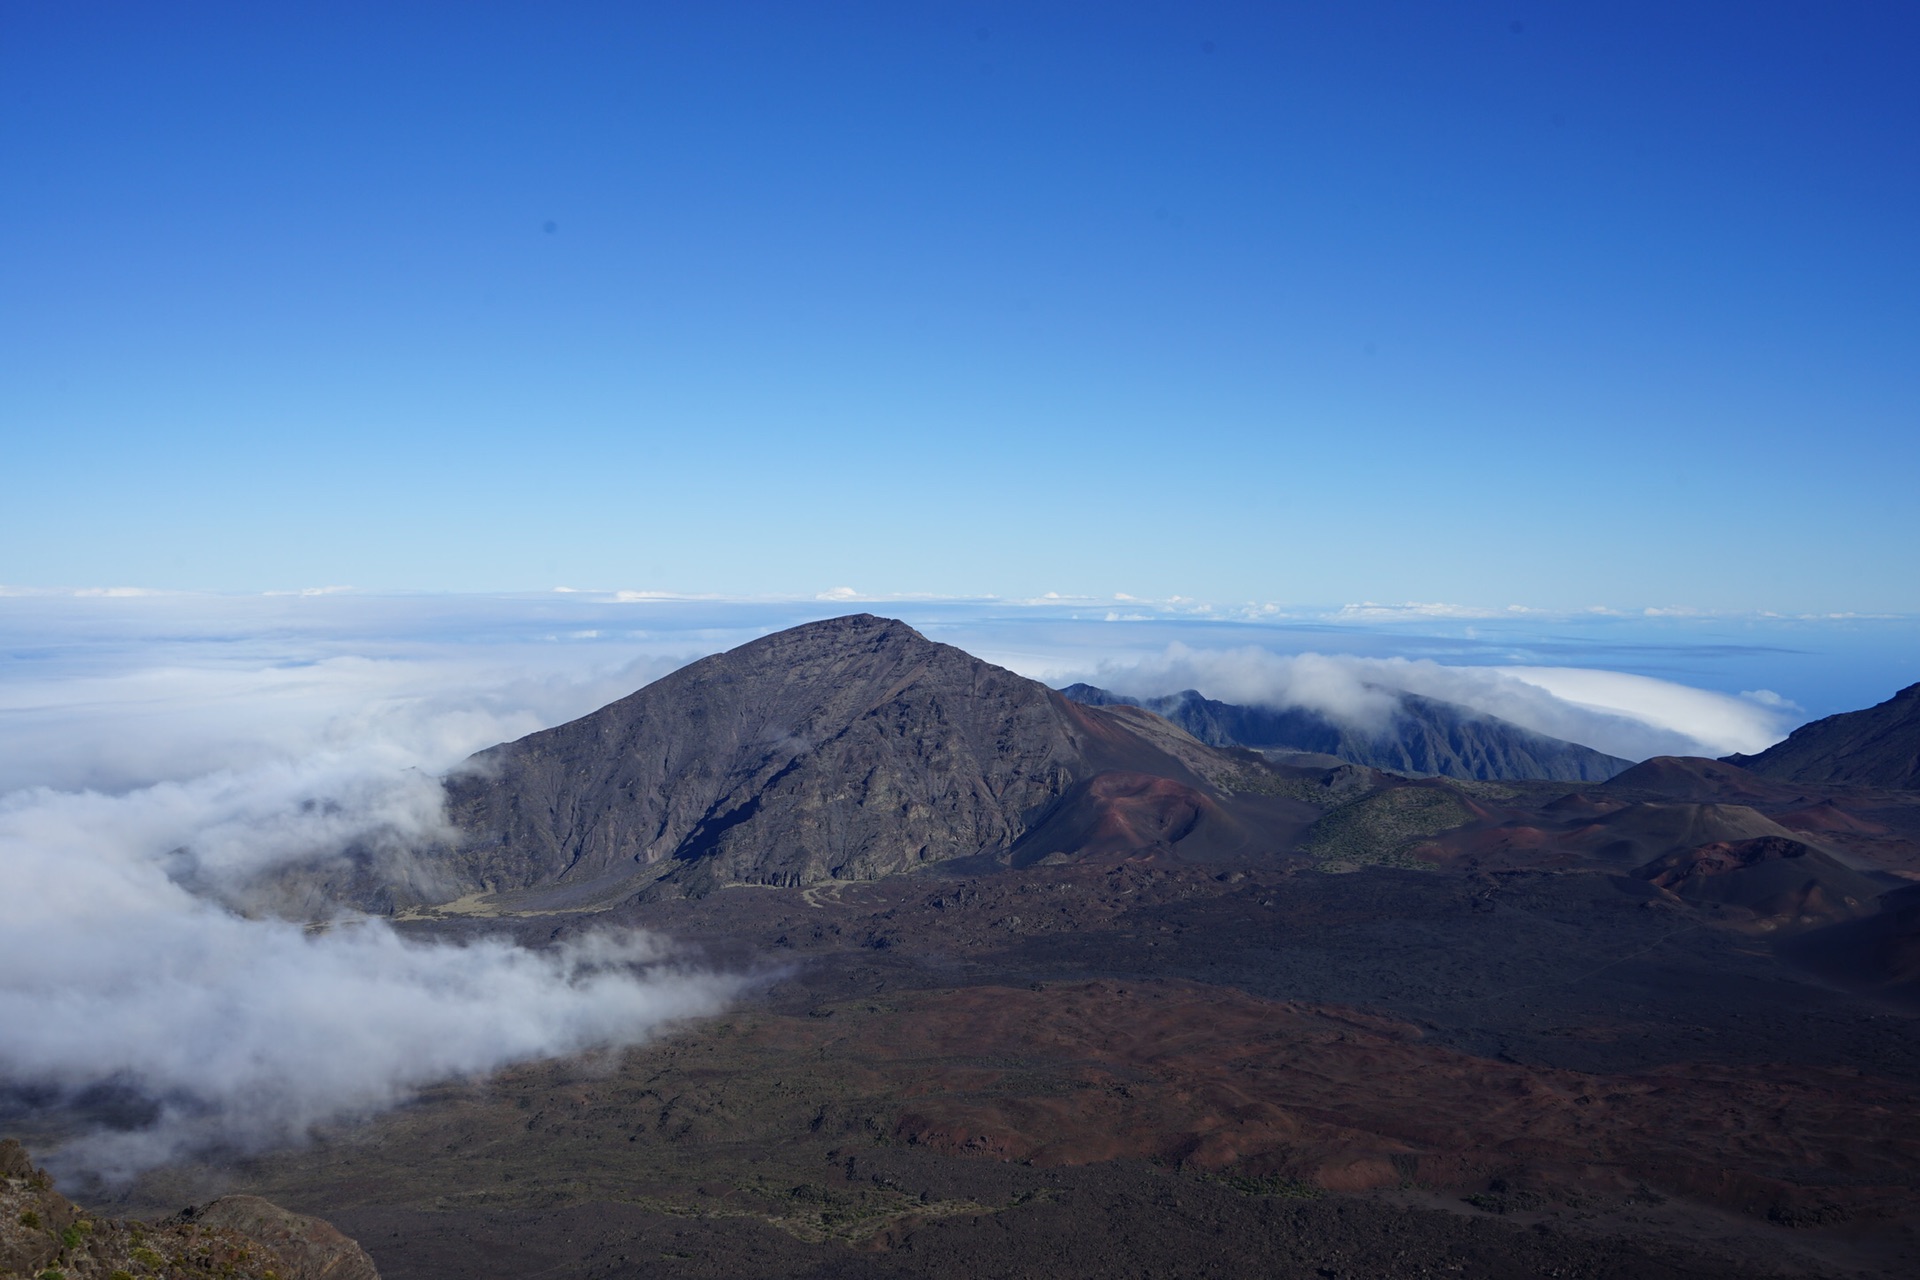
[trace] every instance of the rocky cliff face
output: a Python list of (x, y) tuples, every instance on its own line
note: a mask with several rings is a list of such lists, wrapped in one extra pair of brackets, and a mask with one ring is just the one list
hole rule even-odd
[(1783, 741), (1758, 754), (1726, 756), (1725, 761), (1764, 776), (1804, 783), (1920, 790), (1920, 683), (1901, 690), (1893, 698), (1868, 709), (1834, 715), (1800, 727)]
[(582, 900), (664, 881), (692, 893), (731, 883), (805, 885), (831, 879), (869, 879), (957, 857), (1010, 850), (1079, 782), (1110, 769), (1132, 769), (1204, 789), (1207, 773), (1233, 767), (1216, 753), (1153, 718), (1077, 706), (1043, 686), (923, 637), (902, 623), (860, 614), (797, 627), (693, 664), (585, 718), (482, 752), (448, 783), (450, 817), (466, 835), (452, 858), (457, 874), (492, 891), (564, 885)]
[(1402, 693), (1392, 721), (1378, 733), (1347, 726), (1309, 709), (1244, 706), (1207, 699), (1194, 690), (1153, 698), (1134, 698), (1078, 683), (1062, 690), (1066, 697), (1092, 705), (1136, 705), (1154, 711), (1208, 745), (1323, 754), (1372, 768), (1476, 780), (1527, 779), (1585, 782), (1605, 781), (1629, 767), (1631, 762), (1549, 736), (1450, 703)]

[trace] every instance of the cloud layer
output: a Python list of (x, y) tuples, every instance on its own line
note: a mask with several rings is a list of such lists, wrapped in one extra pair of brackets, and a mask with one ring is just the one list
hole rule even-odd
[(438, 824), (439, 808), (417, 776), (353, 772), (334, 759), (304, 770), (285, 766), (150, 787), (119, 797), (31, 790), (0, 799), (0, 859), (10, 888), (0, 902), (0, 1074), (10, 1086), (69, 1101), (104, 1088), (140, 1099), (137, 1125), (95, 1133), (59, 1152), (59, 1163), (116, 1178), (201, 1147), (254, 1148), (295, 1140), (316, 1122), (370, 1113), (437, 1079), (484, 1074), (514, 1061), (640, 1042), (670, 1021), (722, 1008), (738, 979), (676, 967), (661, 940), (631, 932), (597, 934), (540, 952), (497, 939), (457, 946), (405, 940), (381, 920), (348, 920), (317, 931), (286, 920), (243, 917), (168, 877), (184, 846), (213, 884), (236, 883), (265, 866), (324, 855), (354, 840), (408, 845)]
[(481, 1076), (517, 1061), (639, 1043), (676, 1020), (722, 1009), (742, 979), (680, 965), (665, 940), (632, 931), (600, 932), (536, 951), (499, 938), (455, 945), (408, 940), (380, 919), (345, 919), (321, 929), (244, 910), (261, 874), (338, 859), (347, 848), (382, 861), (380, 875), (432, 893), (431, 870), (411, 857), (445, 833), (436, 772), (473, 749), (590, 707), (645, 680), (632, 666), (581, 679), (524, 673), (469, 687), (472, 663), (383, 663), (347, 658), (297, 667), (134, 671), (8, 688), (16, 710), (37, 699), (36, 729), (0, 760), (11, 773), (135, 783), (114, 793), (30, 785), (0, 797), (0, 1097), (58, 1106), (114, 1097), (116, 1117), (53, 1153), (55, 1167), (118, 1179), (192, 1151), (257, 1149), (298, 1140), (316, 1123), (368, 1115), (441, 1078)]
[(1572, 668), (1451, 666), (1425, 660), (1314, 654), (1281, 655), (1259, 648), (1200, 650), (1177, 643), (1146, 659), (1102, 663), (1079, 678), (1129, 694), (1149, 696), (1192, 688), (1221, 701), (1275, 707), (1303, 707), (1360, 728), (1379, 729), (1389, 721), (1398, 690), (1455, 703), (1527, 728), (1630, 760), (1665, 754), (1718, 756), (1764, 749), (1796, 723), (1792, 706), (1765, 692), (1735, 697), (1644, 676)]

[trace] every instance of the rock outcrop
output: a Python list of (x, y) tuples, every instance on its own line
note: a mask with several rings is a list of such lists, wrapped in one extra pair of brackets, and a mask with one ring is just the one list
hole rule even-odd
[(374, 1264), (358, 1244), (322, 1220), (290, 1212), (254, 1196), (228, 1196), (156, 1224), (89, 1215), (55, 1191), (51, 1176), (35, 1168), (17, 1140), (0, 1140), (0, 1276), (59, 1276), (66, 1280), (110, 1280), (125, 1276), (162, 1275), (179, 1280), (379, 1280)]
[(229, 1195), (183, 1212), (172, 1221), (177, 1224), (236, 1231), (276, 1252), (285, 1263), (279, 1274), (282, 1280), (378, 1280), (378, 1273), (371, 1259), (356, 1242), (322, 1219), (294, 1213), (255, 1195)]

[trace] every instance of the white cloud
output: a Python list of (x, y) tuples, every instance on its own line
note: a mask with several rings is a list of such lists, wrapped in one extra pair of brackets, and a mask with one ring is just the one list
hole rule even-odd
[(21, 677), (0, 684), (0, 791), (31, 785), (112, 791), (343, 748), (381, 751), (396, 768), (408, 763), (439, 771), (478, 749), (585, 713), (679, 666), (687, 655), (644, 657), (596, 671), (576, 649), (534, 654), (550, 663), (573, 657), (571, 669), (541, 671), (503, 661), (504, 655), (462, 653), (456, 648), (385, 657), (343, 655), (288, 663), (246, 653), (221, 661), (205, 647), (169, 655), (166, 665)]
[(1397, 700), (1390, 694), (1368, 686), (1356, 667), (1346, 660), (1314, 654), (1283, 657), (1259, 649), (1199, 650), (1177, 642), (1156, 657), (1135, 663), (1102, 665), (1089, 682), (1135, 696), (1152, 696), (1192, 688), (1220, 701), (1278, 707), (1306, 707), (1347, 723), (1373, 728), (1385, 727)]
[(0, 584), (0, 598), (105, 598), (122, 599), (160, 597), (177, 594), (157, 589), (138, 587), (37, 587)]
[(234, 886), (264, 867), (327, 854), (352, 841), (411, 848), (438, 828), (439, 796), (430, 780), (338, 757), (141, 789), (120, 797), (32, 789), (0, 799), (0, 859), (8, 888), (0, 903), (0, 1079), (68, 1097), (105, 1084), (153, 1101), (152, 1117), (132, 1130), (95, 1132), (55, 1152), (57, 1165), (118, 1177), (206, 1145), (252, 1149), (299, 1139), (313, 1123), (366, 1115), (437, 1079), (484, 1074), (514, 1061), (640, 1042), (672, 1020), (717, 1010), (739, 984), (733, 978), (676, 969), (662, 940), (628, 931), (603, 933), (537, 953), (500, 938), (458, 946), (407, 941), (380, 920), (358, 920), (315, 934), (290, 921), (243, 918), (168, 876), (190, 849), (198, 879)]
[(1720, 755), (1759, 752), (1784, 736), (1787, 717), (1799, 709), (1777, 695), (1767, 694), (1771, 701), (1749, 696), (1732, 696), (1641, 675), (1585, 668), (1509, 667), (1504, 672), (1575, 707), (1620, 716), (1691, 738), (1701, 749), (1696, 754)]
[(1389, 722), (1397, 689), (1461, 705), (1529, 729), (1633, 760), (1660, 754), (1718, 755), (1757, 750), (1779, 739), (1791, 723), (1791, 703), (1772, 705), (1647, 677), (1571, 668), (1450, 666), (1431, 661), (1316, 654), (1282, 655), (1258, 648), (1201, 651), (1176, 642), (1156, 656), (1109, 661), (1089, 670), (1058, 669), (1048, 676), (1056, 685), (1076, 678), (1141, 697), (1193, 688), (1220, 701), (1276, 707), (1304, 707), (1364, 729), (1377, 730)]
[(1409, 602), (1397, 605), (1365, 602), (1345, 605), (1328, 616), (1333, 620), (1376, 623), (1456, 619), (1469, 620), (1509, 617), (1534, 612), (1523, 605), (1510, 605), (1503, 609), (1438, 602)]
[(648, 655), (609, 665), (602, 648), (576, 644), (512, 650), (546, 660), (549, 669), (439, 643), (399, 656), (267, 660), (229, 639), (152, 643), (168, 662), (141, 666), (146, 644), (97, 655), (76, 635), (62, 659), (24, 679), (17, 664), (0, 690), (0, 883), (0, 1083), (71, 1097), (98, 1085), (152, 1101), (152, 1115), (135, 1129), (92, 1132), (52, 1154), (57, 1167), (118, 1177), (208, 1145), (249, 1150), (299, 1139), (313, 1123), (367, 1115), (442, 1077), (482, 1075), (514, 1061), (640, 1042), (674, 1020), (720, 1009), (739, 979), (679, 968), (664, 940), (620, 930), (533, 951), (499, 938), (458, 946), (408, 941), (379, 919), (338, 924), (320, 934), (258, 912), (262, 874), (338, 860), (349, 848), (374, 861), (384, 880), (432, 888), (432, 868), (412, 856), (445, 835), (437, 773), (475, 749), (593, 709), (679, 664), (679, 658)]

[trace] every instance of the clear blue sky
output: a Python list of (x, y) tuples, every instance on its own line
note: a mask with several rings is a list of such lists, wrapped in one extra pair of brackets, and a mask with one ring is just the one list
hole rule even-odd
[(0, 25), (0, 583), (259, 589), (342, 583), (370, 589), (496, 590), (573, 586), (727, 592), (1115, 593), (1248, 600), (1920, 610), (1920, 6), (1884, 4), (693, 4), (9, 4)]

